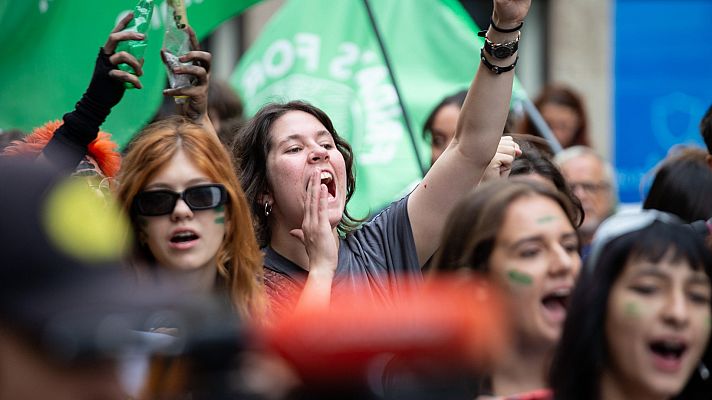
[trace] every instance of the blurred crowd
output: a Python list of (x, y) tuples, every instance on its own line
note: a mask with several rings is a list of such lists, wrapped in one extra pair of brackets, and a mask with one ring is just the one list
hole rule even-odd
[(420, 183), (409, 193), (365, 221), (351, 215), (346, 207), (356, 188), (354, 151), (322, 109), (303, 101), (266, 104), (250, 118), (244, 118), (241, 100), (227, 84), (210, 80), (211, 54), (201, 50), (190, 26), (183, 27), (191, 45), (183, 54), (162, 54), (169, 72), (190, 82), (165, 89), (176, 109), (161, 109), (120, 153), (110, 134), (99, 129), (129, 85), (141, 89), (142, 59), (122, 50), (122, 43), (144, 40), (144, 34), (130, 29), (133, 13), (118, 22), (99, 51), (89, 85), (73, 110), (27, 134), (13, 131), (0, 133), (0, 208), (5, 213), (0, 226), (0, 399), (521, 399), (712, 399), (710, 332), (712, 305), (712, 106), (699, 125), (707, 149), (679, 145), (650, 173), (651, 185), (642, 206), (618, 211), (616, 177), (611, 163), (592, 147), (584, 97), (568, 86), (551, 84), (533, 102), (553, 136), (547, 135), (531, 116), (509, 113), (518, 45), (531, 0), (495, 0), (479, 67), (470, 86), (439, 101), (421, 130), (431, 145), (430, 167)]

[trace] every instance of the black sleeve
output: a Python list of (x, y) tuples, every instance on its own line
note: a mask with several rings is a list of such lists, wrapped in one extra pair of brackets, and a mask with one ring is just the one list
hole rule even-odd
[(124, 84), (110, 77), (109, 72), (116, 67), (110, 62), (109, 56), (100, 48), (91, 82), (87, 90), (76, 105), (74, 110), (62, 116), (64, 123), (58, 129), (43, 151), (44, 156), (51, 161), (54, 166), (68, 170), (74, 169), (86, 153), (87, 147), (97, 136), (99, 128), (111, 111), (112, 107), (120, 101), (125, 91)]

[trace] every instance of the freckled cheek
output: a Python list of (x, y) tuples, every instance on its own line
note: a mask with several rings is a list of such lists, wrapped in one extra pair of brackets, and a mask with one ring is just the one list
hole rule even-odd
[(347, 174), (346, 169), (345, 162), (341, 153), (338, 153), (339, 163), (335, 165), (336, 172), (338, 177), (340, 188), (344, 197), (345, 197), (346, 193), (345, 193), (347, 185)]
[(268, 170), (267, 179), (273, 190), (286, 189), (290, 191), (295, 189), (301, 187), (303, 180), (304, 168), (290, 164), (283, 163), (276, 164), (270, 169), (268, 164)]

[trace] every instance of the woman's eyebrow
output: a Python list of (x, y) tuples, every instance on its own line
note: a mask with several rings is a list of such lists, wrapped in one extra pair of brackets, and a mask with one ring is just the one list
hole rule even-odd
[(514, 248), (524, 244), (526, 244), (530, 242), (535, 243), (539, 243), (543, 241), (544, 240), (542, 236), (538, 235), (534, 236), (532, 236), (523, 238), (511, 243), (508, 247)]
[(301, 139), (301, 135), (299, 134), (292, 134), (284, 138), (277, 143), (277, 146), (280, 146), (284, 144), (285, 143), (292, 141), (299, 140)]
[(320, 137), (326, 136), (331, 137), (331, 133), (325, 130), (321, 130), (317, 132), (317, 138), (322, 138)]
[(651, 264), (647, 264), (640, 267), (633, 273), (633, 277), (652, 276), (664, 279), (669, 279), (669, 275), (658, 268), (657, 265)]
[[(142, 190), (151, 189), (164, 189), (173, 190), (175, 189), (175, 185), (164, 182), (158, 181), (160, 182), (155, 182), (145, 186)], [(209, 178), (205, 177), (197, 177), (199, 178), (194, 178), (186, 182), (185, 187), (187, 188), (193, 186), (197, 184), (201, 184), (205, 183), (212, 182)]]
[(699, 284), (703, 285), (712, 286), (710, 279), (705, 273), (700, 271), (695, 271), (693, 275), (688, 278), (688, 283), (693, 284)]

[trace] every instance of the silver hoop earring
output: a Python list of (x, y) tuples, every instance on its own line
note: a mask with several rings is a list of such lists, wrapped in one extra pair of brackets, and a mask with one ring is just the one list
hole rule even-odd
[(699, 367), (698, 366), (698, 371), (702, 380), (706, 380), (709, 378), (710, 374), (710, 372), (703, 362), (701, 360)]
[(265, 216), (268, 217), (272, 211), (272, 207), (270, 203), (269, 202), (265, 202), (264, 211)]

